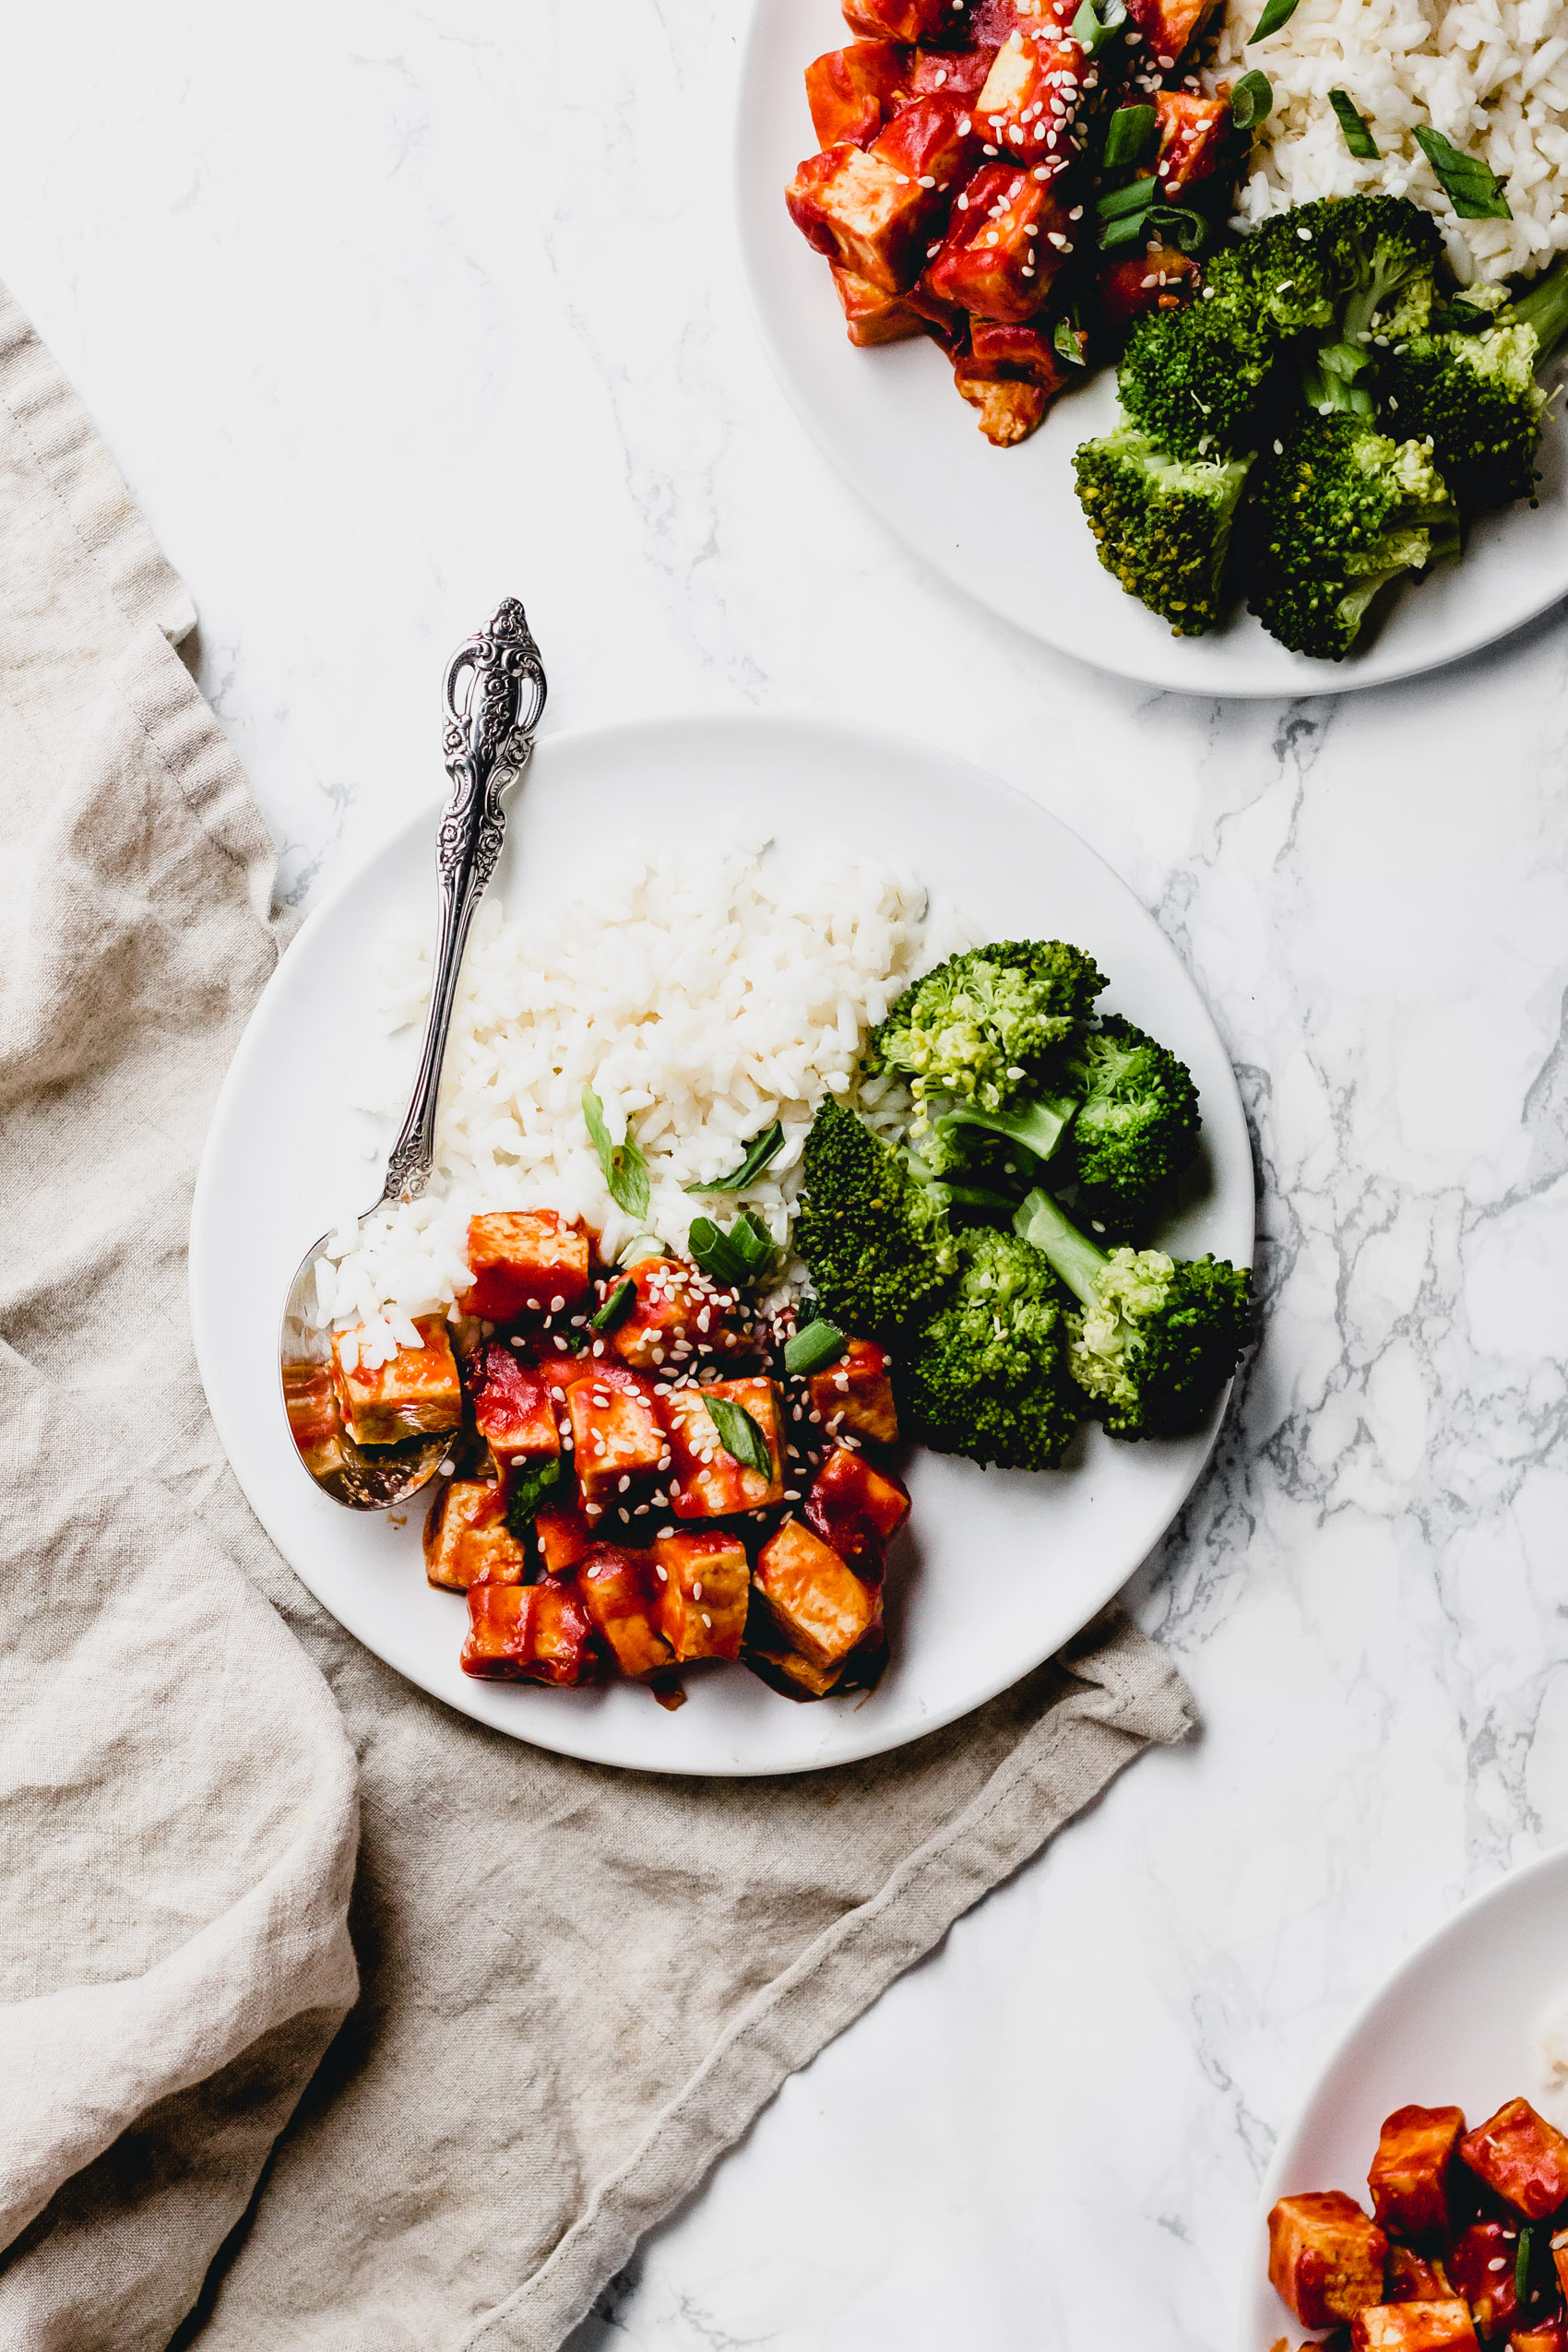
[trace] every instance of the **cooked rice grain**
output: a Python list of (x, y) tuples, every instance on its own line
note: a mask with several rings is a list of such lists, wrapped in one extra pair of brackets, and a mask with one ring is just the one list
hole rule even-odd
[[(1284, 29), (1253, 49), (1245, 35), (1262, 13), (1261, 0), (1231, 0), (1206, 79), (1211, 86), (1255, 66), (1273, 83), (1276, 103), (1253, 147), (1250, 174), (1239, 190), (1236, 225), (1244, 231), (1266, 215), (1323, 197), (1374, 191), (1409, 196), (1433, 213), (1441, 225), (1453, 267), (1462, 283), (1535, 272), (1568, 247), (1568, 15), (1561, 0), (1301, 0)], [(1514, 220), (1460, 220), (1414, 137), (1415, 126), (1429, 123), (1504, 180)], [(1350, 155), (1327, 95), (1331, 88), (1346, 90), (1372, 130), (1382, 160), (1362, 161)]]

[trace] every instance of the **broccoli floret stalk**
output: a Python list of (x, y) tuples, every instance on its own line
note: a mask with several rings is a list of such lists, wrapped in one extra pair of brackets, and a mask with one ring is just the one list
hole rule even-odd
[(1008, 1111), (989, 1112), (928, 1096), (925, 1106), (926, 1121), (919, 1146), (906, 1146), (905, 1159), (917, 1179), (938, 1188), (945, 1205), (1011, 1217), (1015, 1203), (1039, 1180), (1043, 1166), (1057, 1155), (1077, 1107), (1075, 1099), (1053, 1096), (1019, 1097)]
[(1130, 594), (1169, 624), (1176, 636), (1204, 634), (1219, 619), (1222, 581), (1236, 509), (1251, 467), (1248, 457), (1173, 457), (1124, 417), (1110, 434), (1080, 445), (1075, 458), (1078, 500), (1098, 543), (1100, 562)]
[(1339, 660), (1351, 649), (1372, 600), (1388, 581), (1459, 552), (1459, 516), (1426, 445), (1413, 440), (1397, 444), (1354, 419), (1307, 416), (1292, 428), (1278, 457), (1266, 467), (1258, 497), (1250, 609), (1278, 641), (1301, 654)]
[(1168, 1194), (1196, 1156), (1201, 1125), (1196, 1089), (1187, 1067), (1173, 1054), (1121, 1016), (1107, 1016), (1084, 1042), (1069, 1066), (1083, 1099), (1073, 1127), (1073, 1146), (1081, 1212), (1106, 1225), (1125, 1229), (1146, 1217)]
[(955, 1141), (954, 1131), (968, 1128), (993, 1134), (1023, 1147), (1043, 1165), (1054, 1158), (1077, 1110), (1076, 1099), (1050, 1093), (1032, 1097), (1016, 1097), (1009, 1110), (990, 1111), (961, 1103), (944, 1111), (935, 1122), (936, 1128)]
[(963, 1238), (958, 1288), (907, 1342), (897, 1373), (901, 1414), (912, 1433), (935, 1451), (965, 1455), (980, 1462), (1035, 1470), (1056, 1465), (1071, 1441), (1082, 1403), (1065, 1365), (1066, 1317), (1053, 1277), (1041, 1256), (1012, 1233), (981, 1229)]
[(928, 1096), (949, 1095), (964, 1106), (992, 1112), (1010, 1108), (1020, 1091), (1031, 1091), (1085, 1026), (1106, 980), (1084, 952), (1063, 942), (1003, 942), (951, 957), (905, 991), (871, 1039), (866, 1057), (867, 1070), (897, 1072), (909, 1079), (918, 1107), (917, 1134), (928, 1123), (924, 1107)]
[(826, 1315), (845, 1328), (874, 1337), (887, 1335), (916, 1315), (951, 1279), (957, 1265), (956, 1247), (936, 1190), (917, 1182), (899, 1156), (849, 1111), (827, 1097), (817, 1110), (803, 1153), (804, 1194), (794, 1233), (795, 1246), (811, 1269), (815, 1296)]
[(1475, 513), (1532, 494), (1541, 422), (1548, 398), (1534, 372), (1568, 329), (1568, 257), (1562, 258), (1492, 324), (1472, 333), (1446, 331), (1419, 335), (1380, 358), (1375, 386), (1380, 404), (1401, 432), (1432, 441), (1434, 461), (1462, 509)]
[(1188, 1434), (1200, 1426), (1231, 1373), (1249, 1336), (1250, 1277), (1245, 1271), (1212, 1258), (1179, 1261), (1159, 1251), (1120, 1248), (1104, 1253), (1076, 1229), (1051, 1195), (1037, 1190), (1019, 1206), (1016, 1232), (1041, 1253), (1080, 1304), (1068, 1317), (1068, 1368), (1112, 1437), (1130, 1439)]
[(1280, 339), (1278, 328), (1260, 303), (1240, 255), (1228, 250), (1207, 263), (1204, 284), (1195, 300), (1176, 309), (1151, 313), (1135, 327), (1118, 371), (1118, 392), (1123, 414), (1155, 450), (1171, 461), (1220, 461), (1247, 456), (1257, 445), (1256, 422)]

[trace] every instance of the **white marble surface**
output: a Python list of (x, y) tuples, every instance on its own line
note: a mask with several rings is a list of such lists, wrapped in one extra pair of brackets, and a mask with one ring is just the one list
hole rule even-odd
[(806, 707), (927, 734), (1013, 777), (1092, 840), (1159, 914), (1206, 989), (1245, 1080), (1265, 1173), (1269, 1333), (1215, 1475), (1133, 1598), (1195, 1687), (1206, 1728), (1189, 1750), (1151, 1757), (800, 2079), (608, 2298), (575, 2352), (785, 2351), (1208, 2351), (1229, 2340), (1260, 2167), (1338, 2023), (1408, 1943), (1464, 1894), (1568, 1831), (1567, 1063), (1568, 855), (1560, 785), (1568, 722), (1568, 636), (1558, 615), (1467, 670), (1358, 699), (1240, 707), (1147, 695), (1062, 663), (956, 600), (861, 514), (783, 409), (752, 332), (727, 231), (728, 109), (740, 0), (605, 0), (599, 7), (286, 0), (271, 10), (83, 0), (74, 10), (9, 11), (0, 80), (0, 268), (83, 392), (203, 613), (202, 674), (279, 836), (288, 895), (303, 903), (439, 783), (434, 694), (442, 659), (505, 589), (523, 593), (547, 656), (557, 726), (687, 707)]

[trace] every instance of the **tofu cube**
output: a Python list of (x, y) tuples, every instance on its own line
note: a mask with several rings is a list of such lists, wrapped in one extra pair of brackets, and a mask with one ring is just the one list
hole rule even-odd
[(1568, 2352), (1568, 2316), (1560, 2311), (1543, 2319), (1532, 2321), (1526, 2326), (1515, 2329), (1509, 2339), (1509, 2352)]
[(939, 96), (914, 101), (898, 110), (867, 150), (843, 143), (802, 163), (786, 196), (791, 217), (815, 248), (888, 293), (901, 294), (914, 285), (950, 206), (949, 189), (965, 172), (975, 145), (962, 102)]
[(1463, 2299), (1449, 2299), (1401, 2302), (1366, 2308), (1357, 2313), (1350, 2327), (1351, 2352), (1480, 2352), (1470, 2312)]
[(478, 1523), (493, 1516), (501, 1491), (494, 1482), (456, 1479), (441, 1487), (428, 1513), (422, 1538), (428, 1582), (434, 1587), (464, 1591), (481, 1577), (459, 1569), (458, 1557), (463, 1537)]
[(1459, 2142), (1459, 2153), (1466, 2165), (1504, 2202), (1533, 2221), (1553, 2213), (1568, 2197), (1568, 2140), (1521, 2097), (1515, 2097)]
[(476, 1678), (537, 1681), (558, 1687), (576, 1687), (591, 1679), (597, 1666), (590, 1620), (579, 1596), (571, 1586), (548, 1578), (530, 1586), (494, 1583), (477, 1586), (469, 1592), (469, 1629), (459, 1660), (463, 1671)]
[(670, 1666), (673, 1652), (657, 1625), (659, 1589), (648, 1555), (623, 1550), (606, 1544), (592, 1547), (578, 1566), (576, 1586), (590, 1620), (620, 1673), (633, 1680)]
[(1455, 2154), (1466, 2123), (1463, 2110), (1452, 2106), (1432, 2109), (1408, 2105), (1385, 2119), (1368, 2180), (1375, 2218), (1384, 2228), (1418, 2245), (1443, 2245), (1451, 2227), (1449, 2181)]
[(994, 44), (953, 51), (917, 47), (908, 65), (905, 86), (909, 98), (940, 94), (963, 100), (971, 109), (984, 85), (995, 55)]
[(848, 338), (858, 348), (871, 348), (928, 333), (930, 323), (902, 296), (890, 295), (837, 262), (830, 265), (831, 275), (846, 320)]
[(1203, 29), (1212, 13), (1218, 0), (1128, 0), (1128, 17), (1149, 53), (1150, 62), (1164, 71), (1174, 65)]
[(343, 1430), (330, 1364), (303, 1361), (282, 1366), (282, 1383), (287, 1419), (297, 1449), (307, 1468), (319, 1478), (339, 1467), (344, 1460)]
[(435, 1315), (416, 1321), (422, 1343), (418, 1348), (402, 1347), (387, 1360), (373, 1368), (360, 1360), (359, 1342), (363, 1327), (332, 1336), (333, 1381), (344, 1426), (355, 1445), (390, 1444), (417, 1434), (453, 1431), (460, 1426), (463, 1408), (460, 1384), (445, 1319)]
[(1391, 2242), (1385, 2266), (1384, 2294), (1388, 2302), (1444, 2300), (1452, 2297), (1454, 2290), (1442, 2262), (1404, 2244)]
[(1443, 2265), (1455, 2294), (1465, 2299), (1480, 2331), (1487, 2334), (1506, 2332), (1520, 2316), (1515, 2287), (1515, 2274), (1517, 2252), (1517, 2227), (1494, 2219), (1478, 2221), (1459, 2232), (1449, 2248)]
[(724, 1310), (733, 1293), (722, 1293), (696, 1267), (680, 1259), (651, 1257), (640, 1261), (621, 1278), (635, 1283), (635, 1301), (609, 1337), (609, 1351), (630, 1368), (667, 1378), (695, 1358), (699, 1348), (725, 1356), (756, 1353), (750, 1337), (728, 1324)]
[(1059, 172), (1045, 180), (1014, 163), (983, 164), (957, 197), (947, 233), (921, 282), (934, 293), (980, 318), (1021, 323), (1042, 308), (1050, 286), (1072, 252), (1079, 226), (1069, 218), (1074, 196)]
[(1079, 120), (1100, 77), (1084, 49), (1076, 43), (1015, 30), (998, 52), (973, 110), (983, 140), (1016, 161), (1030, 165), (1065, 159), (1076, 150)]
[(550, 1315), (572, 1307), (588, 1290), (591, 1245), (586, 1229), (577, 1220), (565, 1220), (552, 1209), (478, 1215), (469, 1221), (467, 1255), (475, 1281), (460, 1299), (464, 1313), (504, 1324), (524, 1314)]
[(543, 1508), (537, 1511), (533, 1521), (535, 1546), (548, 1575), (562, 1576), (574, 1570), (598, 1541), (583, 1515), (574, 1508)]
[(1205, 99), (1184, 91), (1160, 90), (1153, 97), (1159, 139), (1155, 169), (1164, 198), (1179, 199), (1188, 189), (1215, 175), (1223, 160), (1231, 128), (1229, 99)]
[(849, 29), (861, 38), (904, 43), (938, 41), (954, 28), (951, 0), (842, 0), (842, 14)]
[(654, 1572), (659, 1581), (658, 1625), (679, 1663), (708, 1657), (733, 1659), (738, 1657), (749, 1610), (750, 1568), (744, 1548), (737, 1537), (718, 1531), (693, 1530), (660, 1538), (652, 1547)]
[[(723, 1516), (773, 1505), (784, 1498), (783, 1420), (777, 1384), (761, 1376), (726, 1380), (674, 1390), (664, 1401), (672, 1466), (668, 1493), (672, 1515), (683, 1520)], [(725, 1448), (707, 1400), (724, 1399), (742, 1408), (754, 1422), (766, 1446), (772, 1471), (767, 1478), (737, 1459)]]
[(835, 1449), (821, 1467), (807, 1496), (804, 1515), (809, 1527), (851, 1565), (863, 1581), (876, 1585), (882, 1578), (885, 1546), (907, 1520), (910, 1507), (908, 1491), (893, 1474), (877, 1469), (859, 1453), (843, 1445)]
[(876, 136), (903, 92), (907, 79), (908, 52), (897, 44), (881, 39), (860, 42), (818, 57), (805, 70), (805, 87), (814, 129), (821, 149), (847, 142), (864, 147)]
[(795, 1652), (821, 1673), (837, 1675), (858, 1645), (877, 1630), (881, 1621), (881, 1589), (861, 1580), (835, 1550), (796, 1519), (783, 1523), (759, 1554), (754, 1583), (788, 1649)]
[(573, 1382), (565, 1393), (573, 1439), (573, 1456), (584, 1515), (591, 1526), (627, 1491), (620, 1481), (652, 1478), (669, 1462), (669, 1444), (650, 1392), (639, 1379), (621, 1366), (605, 1362)]
[(955, 385), (961, 397), (979, 412), (980, 430), (992, 445), (1001, 448), (1015, 446), (1039, 429), (1052, 398), (1043, 386), (1026, 379), (1002, 378), (963, 358), (955, 364)]
[(1102, 340), (1119, 350), (1137, 319), (1158, 308), (1173, 308), (1193, 296), (1201, 279), (1197, 263), (1174, 246), (1158, 245), (1155, 250), (1103, 266), (1091, 282), (1091, 300), (1096, 324)]
[(533, 1462), (559, 1455), (560, 1439), (552, 1396), (536, 1370), (504, 1343), (490, 1340), (479, 1348), (469, 1365), (469, 1385), (476, 1422), (500, 1475), (518, 1462)]
[(455, 1542), (452, 1559), (452, 1583), (457, 1589), (469, 1589), (482, 1583), (531, 1584), (538, 1572), (537, 1549), (530, 1536), (515, 1536), (507, 1526), (505, 1490), (498, 1485), (491, 1489), (491, 1500), (475, 1511)]
[(980, 371), (999, 381), (1020, 380), (1039, 385), (1051, 398), (1082, 371), (1075, 369), (1055, 350), (1053, 320), (1038, 318), (1026, 323), (1005, 323), (977, 319), (972, 322), (968, 358), (977, 376)]
[(796, 1652), (781, 1647), (754, 1645), (748, 1652), (749, 1662), (774, 1686), (783, 1685), (787, 1695), (802, 1700), (817, 1700), (831, 1694), (844, 1669), (840, 1667), (824, 1669)]
[(897, 1422), (887, 1352), (873, 1343), (851, 1337), (839, 1360), (809, 1378), (811, 1408), (820, 1415), (824, 1436), (836, 1436), (844, 1431), (873, 1443), (892, 1445), (897, 1442)]
[(1316, 2329), (1353, 2319), (1358, 2311), (1382, 2302), (1387, 2243), (1385, 2234), (1350, 2197), (1337, 2191), (1287, 2196), (1277, 2203), (1269, 2215), (1269, 2279), (1277, 2291), (1304, 2326)]

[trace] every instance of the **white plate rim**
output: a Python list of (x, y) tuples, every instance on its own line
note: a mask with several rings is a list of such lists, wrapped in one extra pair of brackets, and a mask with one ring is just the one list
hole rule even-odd
[[(1194, 1015), (1201, 1018), (1231, 1083), (1223, 1116), (1239, 1121), (1248, 1144), (1251, 1230), (1246, 1247), (1234, 1250), (1235, 1262), (1254, 1265), (1257, 1174), (1245, 1111), (1229, 1057), (1207, 1004), (1172, 945), (1129, 884), (1090, 844), (1033, 796), (958, 752), (891, 731), (799, 710), (683, 712), (551, 731), (539, 753), (641, 743), (655, 731), (669, 736), (760, 726), (804, 749), (823, 739), (941, 762), (952, 777), (972, 776), (1071, 840), (1163, 945), (1186, 978)], [(1232, 1391), (1229, 1385), (1192, 1460), (1188, 1479), (1135, 1560), (1124, 1560), (1073, 1627), (1040, 1655), (1009, 1665), (992, 1687), (935, 1708), (902, 1734), (847, 1739), (827, 1756), (752, 1763), (636, 1762), (598, 1754), (591, 1741), (572, 1737), (574, 1718), (539, 1709), (526, 1729), (501, 1717), (495, 1694), (552, 1695), (525, 1684), (473, 1682), (459, 1711), (531, 1744), (591, 1762), (678, 1776), (739, 1778), (827, 1770), (893, 1752), (961, 1719), (1022, 1681), (1114, 1598), (1168, 1532), (1204, 1477), (1227, 1422)], [(187, 1296), (198, 1371), (220, 1443), (255, 1515), (308, 1591), (362, 1645), (381, 1657), (375, 1643), (319, 1590), (274, 1530), (266, 1503), (252, 1493), (226, 1436), (220, 1345), (202, 1293), (216, 1149), (232, 1101), (247, 1085), (253, 1058), (262, 1051), (262, 1008), (276, 987), (287, 956), (333, 923), (341, 907), (361, 889), (374, 863), (416, 828), (426, 827), (434, 854), (436, 802), (383, 835), (335, 881), (299, 926), (252, 1012), (215, 1100), (192, 1199)], [(459, 1703), (399, 1663), (385, 1662), (445, 1705)], [(1205, 1123), (1215, 1124), (1220, 1106), (1209, 1101)]]
[[(1249, 2244), (1255, 2250), (1257, 2274), (1244, 2275), (1238, 2303), (1237, 2352), (1267, 2352), (1257, 2343), (1253, 2327), (1256, 2275), (1265, 2271), (1266, 2215), (1286, 2188), (1300, 2144), (1305, 2136), (1326, 2085), (1383, 2007), (1394, 2004), (1413, 1978), (1421, 1972), (1443, 1944), (1492, 1908), (1503, 1908), (1538, 1880), (1562, 1875), (1564, 1906), (1568, 1915), (1568, 1841), (1519, 1864), (1458, 1905), (1432, 1927), (1367, 1995), (1325, 2052), (1277, 2145), (1257, 2196)], [(1279, 2334), (1299, 2327), (1281, 2301)], [(1564, 1982), (1568, 1986), (1568, 1941), (1565, 1937)]]
[[(1515, 600), (1491, 604), (1494, 620), (1480, 616), (1460, 642), (1430, 654), (1389, 655), (1379, 644), (1357, 659), (1336, 662), (1296, 658), (1293, 677), (1226, 674), (1225, 682), (1182, 671), (1179, 647), (1191, 640), (1170, 639), (1177, 651), (1165, 661), (1114, 658), (1120, 640), (1112, 636), (1103, 650), (1056, 639), (1021, 617), (968, 571), (944, 564), (921, 540), (898, 505), (859, 473), (810, 395), (792, 344), (778, 327), (765, 292), (769, 275), (757, 229), (748, 166), (751, 153), (749, 97), (759, 73), (764, 22), (778, 0), (752, 0), (740, 49), (731, 155), (731, 172), (735, 244), (751, 314), (774, 374), (796, 419), (842, 482), (915, 559), (1009, 628), (1070, 659), (1128, 683), (1211, 700), (1309, 700), (1353, 694), (1423, 676), (1469, 659), (1526, 628), (1568, 597), (1568, 531), (1563, 532), (1561, 568)], [(1568, 432), (1568, 422), (1559, 413), (1559, 432)]]

